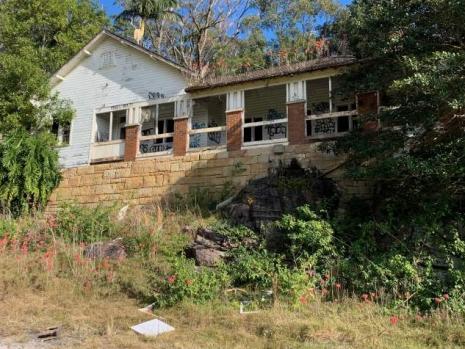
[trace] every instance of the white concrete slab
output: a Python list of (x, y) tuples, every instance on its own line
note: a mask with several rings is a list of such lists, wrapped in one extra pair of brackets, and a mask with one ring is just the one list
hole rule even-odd
[(174, 331), (173, 327), (157, 319), (154, 319), (131, 327), (132, 330), (139, 334), (152, 337), (157, 336), (163, 333)]

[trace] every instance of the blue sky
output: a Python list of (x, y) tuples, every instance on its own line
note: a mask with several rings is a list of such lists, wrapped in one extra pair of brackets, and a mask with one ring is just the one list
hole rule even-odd
[[(112, 16), (117, 14), (121, 11), (121, 7), (117, 5), (114, 4), (116, 0), (98, 0), (105, 11), (109, 16)], [(351, 3), (352, 0), (339, 0), (342, 4), (346, 5)]]

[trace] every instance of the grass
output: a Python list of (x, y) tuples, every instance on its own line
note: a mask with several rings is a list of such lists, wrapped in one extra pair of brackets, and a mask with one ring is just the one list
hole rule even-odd
[[(44, 247), (23, 249), (23, 243), (11, 243), (2, 247), (0, 234), (0, 345), (8, 343), (32, 343), (35, 334), (51, 326), (63, 326), (59, 340), (49, 342), (46, 347), (87, 348), (328, 348), (465, 348), (465, 320), (460, 316), (455, 316), (442, 309), (422, 318), (406, 309), (395, 312), (379, 305), (347, 297), (332, 303), (315, 298), (307, 303), (296, 306), (283, 301), (270, 308), (254, 314), (240, 314), (237, 304), (223, 297), (203, 304), (181, 303), (173, 307), (156, 310), (155, 315), (175, 327), (175, 331), (153, 339), (138, 336), (130, 330), (130, 326), (153, 318), (136, 310), (145, 305), (143, 296), (151, 293), (147, 280), (147, 273), (156, 273), (149, 267), (143, 267), (148, 260), (157, 265), (163, 263), (167, 253), (178, 250), (186, 237), (180, 233), (183, 225), (205, 225), (212, 221), (214, 216), (206, 219), (191, 213), (180, 215), (175, 212), (164, 213), (157, 210), (146, 212), (131, 212), (126, 220), (109, 229), (108, 238), (124, 234), (134, 237), (138, 234), (151, 236), (150, 245), (125, 260), (103, 266), (97, 262), (85, 261), (77, 257), (82, 250), (78, 243), (56, 237), (48, 238), (50, 222), (37, 219), (3, 223), (3, 229), (34, 246), (41, 244), (36, 242), (45, 239)], [(398, 321), (393, 325), (391, 315), (398, 316)], [(53, 248), (54, 253), (46, 255)]]

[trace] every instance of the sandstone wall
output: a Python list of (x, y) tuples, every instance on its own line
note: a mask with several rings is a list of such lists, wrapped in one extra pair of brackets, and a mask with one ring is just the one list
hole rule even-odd
[[(331, 154), (319, 152), (317, 149), (318, 143), (299, 145), (273, 146), (229, 152), (225, 150), (197, 152), (178, 157), (170, 156), (162, 156), (126, 162), (117, 162), (93, 165), (63, 170), (63, 180), (50, 199), (48, 211), (52, 212), (58, 205), (70, 201), (84, 205), (92, 205), (117, 202), (126, 204), (143, 205), (152, 203), (171, 193), (187, 194), (191, 188), (205, 188), (219, 192), (224, 188), (224, 184), (231, 181), (237, 188), (244, 187), (249, 180), (266, 176), (272, 168), (278, 167), (280, 163), (287, 164), (295, 157), (304, 168), (316, 167), (324, 173), (337, 167), (344, 160)], [(367, 189), (364, 185), (348, 181), (343, 179), (341, 169), (331, 172), (330, 176), (336, 180), (346, 195), (366, 193)]]

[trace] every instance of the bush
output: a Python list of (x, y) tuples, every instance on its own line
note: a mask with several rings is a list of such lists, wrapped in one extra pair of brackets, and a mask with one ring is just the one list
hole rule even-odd
[(58, 155), (55, 149), (56, 143), (54, 138), (51, 134), (44, 132), (32, 135), (24, 131), (20, 130), (8, 136), (0, 145), (0, 210), (4, 213), (10, 213), (17, 216), (45, 207), (52, 192), (59, 183), (60, 179), (60, 175), (58, 159)]
[(116, 237), (121, 232), (123, 228), (122, 224), (117, 222), (116, 217), (116, 206), (99, 206), (92, 208), (81, 207), (77, 205), (66, 204), (58, 209), (56, 217), (56, 222), (51, 222), (51, 225), (56, 235), (70, 242), (85, 243), (90, 243)]
[(229, 283), (229, 278), (222, 266), (217, 269), (211, 269), (205, 268), (197, 269), (193, 260), (189, 260), (183, 256), (173, 258), (171, 265), (170, 271), (164, 274), (160, 277), (156, 276), (153, 281), (156, 292), (155, 299), (155, 304), (160, 307), (164, 307), (171, 306), (177, 303), (188, 299), (194, 303), (202, 303), (219, 297), (221, 293)]

